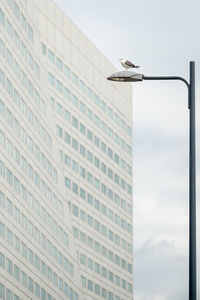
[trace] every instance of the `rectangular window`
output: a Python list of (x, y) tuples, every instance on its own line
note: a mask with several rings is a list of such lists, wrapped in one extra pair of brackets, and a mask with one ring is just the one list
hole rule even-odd
[(78, 107), (79, 103), (79, 101), (77, 97), (73, 94), (72, 97), (72, 104), (76, 107)]
[(24, 30), (25, 32), (26, 30), (26, 20), (22, 12), (21, 14), (21, 25)]
[(55, 77), (50, 73), (48, 73), (48, 79), (49, 83), (53, 86), (55, 86)]
[(57, 56), (56, 60), (56, 64), (57, 68), (61, 71), (63, 71), (63, 63)]
[(0, 22), (3, 27), (5, 26), (5, 17), (3, 12), (1, 8), (0, 9)]
[(6, 30), (11, 39), (12, 39), (13, 33), (13, 28), (11, 24), (8, 20), (7, 18), (6, 23)]
[(72, 73), (72, 80), (74, 84), (78, 86), (79, 82), (78, 76), (74, 73)]
[(64, 70), (64, 72), (67, 78), (70, 79), (71, 77), (71, 70), (69, 69), (70, 68), (65, 65)]
[(29, 23), (28, 26), (28, 36), (31, 41), (32, 43), (33, 41), (33, 30), (31, 26), (30, 25)]

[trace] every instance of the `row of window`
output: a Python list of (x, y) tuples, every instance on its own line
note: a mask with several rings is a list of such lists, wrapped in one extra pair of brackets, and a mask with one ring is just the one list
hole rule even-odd
[[(72, 208), (72, 214), (88, 225), (93, 228), (98, 232), (102, 234), (105, 238), (107, 238), (112, 242), (114, 242), (117, 246), (121, 246), (125, 251), (127, 249), (126, 242), (124, 239), (120, 238), (118, 234), (114, 234), (112, 230), (108, 229), (107, 226), (103, 225), (98, 221), (90, 215), (85, 212), (84, 210), (80, 209), (75, 205), (73, 203)], [(109, 210), (112, 221), (123, 229), (126, 230), (126, 222), (123, 218), (122, 220), (118, 215), (115, 214), (115, 216), (111, 210)], [(103, 205), (102, 207), (105, 214), (106, 207)], [(121, 223), (120, 221), (121, 219)], [(121, 244), (120, 242), (121, 240)]]
[[(56, 86), (56, 88), (62, 95), (64, 89), (64, 94), (67, 101), (71, 101), (75, 108), (79, 108), (81, 112), (85, 115), (87, 114), (87, 116), (95, 125), (96, 126), (101, 129), (102, 132), (106, 135), (108, 135), (108, 138), (114, 141), (120, 148), (131, 156), (132, 156), (132, 149), (121, 137), (121, 140), (119, 136), (116, 132), (114, 133), (112, 129), (102, 120), (98, 117), (95, 113), (93, 114), (92, 110), (86, 107), (86, 105), (81, 101), (79, 101), (78, 97), (73, 94), (71, 96), (71, 93), (68, 88), (64, 87), (63, 89), (63, 84), (58, 80), (50, 73), (48, 73), (48, 80), (50, 84), (54, 87)], [(63, 107), (59, 104), (60, 106), (58, 111), (62, 116)], [(53, 101), (53, 98), (51, 98), (51, 101)]]
[[(5, 60), (9, 66), (9, 69), (12, 70), (17, 77), (28, 91), (31, 96), (33, 97), (33, 92), (34, 88), (32, 83), (30, 79), (29, 79), (24, 71), (19, 65), (17, 61), (13, 56), (11, 52), (8, 48), (6, 48), (4, 43), (2, 39), (0, 39), (0, 53), (1, 55)], [(32, 56), (29, 51), (27, 51), (25, 44), (20, 39), (18, 34), (14, 29), (13, 37), (13, 41), (16, 49), (20, 51), (20, 53), (24, 59), (27, 62), (30, 69), (39, 80), (40, 78), (40, 71), (39, 67), (35, 61), (34, 61)], [(40, 98), (38, 102), (39, 102), (40, 108), (43, 113), (46, 114), (46, 106), (43, 100)], [(7, 32), (9, 27), (12, 33), (12, 26), (8, 20), (7, 20), (6, 24)]]
[[(29, 136), (25, 130), (20, 124), (16, 118), (14, 118), (12, 114), (8, 108), (6, 108), (2, 100), (0, 98), (0, 119), (5, 119), (14, 131), (16, 137), (20, 137), (21, 139), (27, 147), (31, 152), (31, 155), (34, 154), (36, 158), (41, 164), (41, 165), (47, 173), (48, 175), (52, 177), (52, 178), (57, 185), (58, 182), (58, 177), (56, 169), (54, 168), (50, 162), (46, 157), (40, 150), (38, 146), (34, 143), (33, 139)], [(7, 139), (2, 131), (0, 131), (1, 143), (1, 145), (7, 149), (10, 156), (14, 156), (14, 158), (18, 165), (20, 165), (20, 161), (21, 161), (21, 165), (24, 171), (27, 173), (27, 169), (28, 169), (29, 177), (33, 180), (35, 181), (37, 176), (37, 172), (34, 172), (34, 171), (30, 164), (28, 168), (27, 167), (27, 163), (24, 157), (20, 156), (19, 152), (16, 147), (15, 148), (7, 137)], [(43, 180), (39, 178), (38, 181), (40, 187), (40, 182), (44, 181)]]
[[(91, 88), (87, 87), (83, 80), (79, 79), (77, 75), (73, 72), (71, 72), (70, 68), (66, 65), (63, 62), (60, 58), (56, 57), (54, 53), (49, 49), (48, 50), (46, 46), (43, 42), (42, 44), (42, 51), (45, 56), (47, 55), (49, 60), (52, 62), (50, 63), (56, 64), (56, 66), (62, 73), (63, 71), (65, 75), (69, 80), (70, 78), (75, 85), (75, 86), (79, 87), (85, 96), (87, 95), (91, 100), (93, 100), (96, 105), (100, 108), (101, 108), (102, 112), (109, 116), (111, 120), (112, 120), (119, 126), (131, 137), (132, 135), (132, 131), (130, 126), (122, 119), (121, 120), (119, 116), (116, 112), (115, 114), (112, 109), (106, 105), (106, 103), (97, 96), (91, 89)], [(47, 54), (48, 51), (48, 56)]]
[[(39, 214), (40, 213), (40, 214), (41, 219), (47, 223), (48, 227), (54, 232), (56, 237), (60, 239), (64, 246), (68, 246), (69, 244), (69, 238), (67, 233), (63, 231), (61, 227), (57, 225), (56, 221), (47, 213), (46, 216), (46, 221), (45, 218), (45, 210), (43, 209), (44, 210), (41, 209), (41, 214), (40, 212), (40, 207), (38, 203), (39, 203), (35, 198), (33, 202), (33, 197), (32, 195), (18, 179), (17, 177), (13, 175), (11, 171), (7, 168), (5, 168), (5, 164), (1, 161), (0, 162), (0, 175), (4, 178), (6, 178), (7, 182), (12, 186), (13, 186), (15, 191), (19, 194), (21, 193), (21, 197), (27, 202), (31, 205), (32, 209), (35, 207), (34, 211), (35, 211)], [(52, 193), (50, 189), (48, 189), (48, 192), (47, 197), (51, 202), (52, 204)], [(38, 230), (38, 242), (40, 239), (40, 233)], [(33, 204), (34, 202), (34, 206), (33, 208)]]
[[(100, 185), (100, 182), (95, 176), (94, 179), (92, 174), (88, 172), (87, 175), (87, 180), (90, 184), (94, 185), (95, 188), (100, 191), (105, 195), (107, 195), (109, 199), (113, 200), (113, 191), (107, 187), (106, 185), (102, 183)], [(121, 188), (125, 191), (130, 195), (132, 195), (132, 186), (125, 182), (125, 180), (121, 179)], [(78, 145), (79, 145), (78, 141), (76, 139), (72, 138), (72, 146), (75, 151), (78, 151), (79, 149)], [(71, 136), (67, 133), (65, 131), (65, 141), (69, 144), (71, 145)], [(60, 135), (60, 129), (62, 129), (61, 127), (57, 125), (57, 135), (62, 138), (62, 135)], [(69, 183), (67, 186), (70, 190), (71, 188), (71, 180), (68, 180), (68, 184)], [(80, 150), (81, 152), (81, 148), (80, 146)]]
[[(80, 241), (83, 245), (87, 246), (91, 249), (98, 253), (98, 258), (100, 254), (103, 258), (104, 262), (106, 257), (111, 263), (115, 263), (119, 268), (121, 265), (125, 266), (129, 265), (128, 264), (124, 258), (119, 257), (119, 255), (108, 249), (97, 241), (96, 241), (88, 235), (85, 234), (85, 233), (74, 226), (73, 227), (73, 235), (75, 239), (80, 240)], [(128, 252), (131, 253), (132, 253), (132, 245), (130, 244), (128, 244)]]
[[(94, 125), (101, 129), (103, 133), (108, 135), (109, 139), (110, 140), (114, 140), (114, 141), (117, 145), (121, 147), (121, 149), (125, 151), (125, 153), (127, 149), (128, 153), (131, 153), (131, 149), (130, 148), (122, 138), (121, 140), (119, 136), (117, 133), (113, 133), (113, 130), (105, 124), (105, 122), (100, 120), (98, 116), (94, 113), (81, 102), (80, 103), (80, 111), (86, 115), (92, 122), (93, 120)], [(59, 115), (63, 117), (63, 114), (66, 120), (66, 115), (62, 106), (57, 101), (56, 106), (56, 110)], [(78, 129), (79, 125), (77, 120), (73, 116), (72, 121), (72, 125), (76, 128)], [(81, 133), (85, 135), (84, 125), (80, 123), (80, 129), (82, 125), (82, 129)], [(71, 121), (71, 117), (69, 113), (67, 120), (69, 122)], [(53, 108), (53, 98), (51, 98), (51, 105)], [(72, 99), (73, 97), (75, 95), (72, 95)]]
[[(52, 140), (50, 136), (46, 131), (46, 130), (42, 125), (38, 119), (32, 112), (28, 107), (26, 115), (29, 122), (34, 128), (35, 130), (46, 144), (50, 150), (51, 148), (52, 150)], [(24, 104), (25, 103), (23, 99), (21, 97), (21, 100), (19, 94), (16, 90), (12, 85), (9, 79), (7, 78), (5, 78), (5, 76), (4, 72), (0, 69), (0, 83), (6, 90), (10, 97), (13, 98), (15, 104), (17, 104), (17, 106), (24, 110), (25, 109)], [(11, 122), (11, 127), (12, 125), (12, 119)]]
[[(87, 132), (87, 139), (91, 142), (103, 152), (103, 154), (107, 154), (110, 159), (114, 160), (114, 162), (124, 170), (126, 169), (129, 174), (131, 175), (131, 170), (132, 170), (130, 166), (127, 168), (125, 167), (129, 164), (126, 164), (125, 160), (121, 159), (121, 161), (119, 155), (117, 154), (102, 141), (88, 129)], [(58, 125), (56, 125), (56, 135), (61, 138), (67, 143), (73, 147), (75, 151), (80, 151), (80, 154), (84, 157), (86, 157), (86, 151), (84, 146), (73, 138), (71, 138), (71, 136), (68, 132), (64, 131), (62, 127)], [(131, 185), (127, 184), (127, 189), (131, 195)], [(92, 155), (88, 160), (92, 163), (93, 157), (92, 159)], [(124, 180), (123, 179), (122, 188), (126, 185)], [(110, 172), (109, 176), (112, 180), (112, 175)]]
[[(39, 175), (32, 167), (31, 165), (27, 163), (26, 159), (21, 155), (20, 154), (18, 150), (14, 146), (13, 157), (15, 161), (19, 166), (21, 160), (21, 167), (23, 170), (41, 191), (44, 196), (46, 196), (47, 195), (48, 187), (45, 182)], [(6, 171), (6, 178), (9, 183), (14, 186), (17, 192), (20, 193), (20, 185), (18, 179), (13, 176), (13, 175), (8, 168)], [(6, 144), (6, 149), (8, 153), (12, 158), (12, 144), (9, 139), (7, 139), (5, 144), (5, 137), (2, 131), (0, 129), (0, 143), (4, 148)], [(56, 204), (58, 204), (58, 209), (61, 215), (63, 211), (63, 207), (62, 203), (58, 200)], [(4, 172), (5, 174), (5, 169)]]
[[(26, 82), (26, 78), (25, 80), (26, 75), (20, 67), (16, 59), (14, 59), (10, 51), (5, 46), (5, 45), (1, 38), (0, 41), (0, 53), (2, 57), (6, 59), (6, 61), (9, 65), (11, 69), (12, 69), (19, 80), (22, 79), (23, 76), (23, 82)], [(36, 90), (35, 88), (33, 92), (34, 96), (35, 104), (39, 107), (43, 115), (46, 115), (46, 105), (45, 103)], [(28, 51), (28, 60), (29, 64), (28, 64), (30, 68), (35, 70), (36, 68), (35, 63), (33, 63), (33, 59), (30, 53)], [(29, 84), (28, 82), (29, 88), (29, 93), (32, 93), (32, 84), (29, 79)]]
[[(31, 193), (29, 192), (26, 199), (26, 195), (24, 190), (22, 196), (25, 201), (27, 200), (28, 204), (29, 204), (29, 208), (31, 208), (41, 219), (49, 228), (55, 235), (57, 237), (63, 242), (65, 246), (69, 246), (69, 240), (68, 236), (63, 230), (51, 216), (49, 213), (47, 213), (45, 208), (41, 206), (39, 202), (34, 198), (33, 197)], [(13, 205), (11, 201), (7, 198), (7, 201), (6, 208), (10, 215), (14, 217), (16, 221), (20, 224), (20, 213), (18, 209)], [(0, 203), (1, 207), (5, 208), (5, 196), (0, 190)], [(32, 234), (34, 235), (33, 233), (34, 229), (33, 224), (30, 223), (32, 222), (28, 222), (29, 227), (30, 226)], [(27, 223), (26, 221), (26, 217), (24, 215), (23, 218), (24, 222)], [(47, 243), (46, 242), (45, 238), (43, 238), (44, 242), (45, 245)]]
[[(52, 274), (54, 273), (50, 267), (45, 264), (43, 260), (41, 260), (39, 256), (35, 254), (34, 253), (31, 249), (27, 247), (25, 243), (21, 241), (20, 243), (20, 239), (17, 236), (12, 233), (7, 227), (5, 231), (5, 226), (1, 221), (0, 224), (0, 236), (8, 242), (10, 246), (13, 246), (17, 252), (21, 253), (21, 254), (25, 260), (26, 258), (37, 270), (42, 272), (43, 275), (48, 277), (47, 278), (51, 281), (52, 281)], [(58, 252), (56, 248), (56, 254), (58, 253), (58, 262), (64, 266), (66, 272), (70, 274), (70, 276), (74, 277), (74, 269), (73, 265), (64, 257), (63, 259), (62, 253)]]
[[(101, 191), (104, 195), (108, 195), (109, 198), (113, 200), (113, 196), (109, 196), (110, 195), (113, 195), (113, 192), (103, 183), (84, 168), (80, 166), (80, 176), (95, 187), (97, 190)], [(130, 195), (132, 194), (132, 192), (130, 188), (130, 185), (126, 184), (125, 180), (122, 179), (120, 180), (118, 175), (119, 182), (118, 180), (118, 185), (120, 185), (122, 189), (126, 190), (126, 186), (127, 186), (127, 190)], [(74, 172), (79, 173), (79, 167), (78, 163), (74, 161), (76, 163), (72, 165), (72, 169)], [(110, 172), (112, 172), (112, 170), (110, 169), (109, 168)], [(75, 171), (73, 168), (73, 167), (75, 167)], [(106, 167), (105, 163), (104, 166)]]
[(34, 33), (33, 35), (33, 30), (31, 26), (27, 21), (24, 15), (20, 10), (18, 5), (16, 1), (10, 0), (6, 0), (7, 3), (10, 8), (13, 12), (16, 18), (21, 25), (25, 32), (27, 32), (29, 38), (32, 43), (33, 43)]
[[(38, 298), (42, 300), (48, 300), (46, 299), (53, 300), (51, 299), (55, 299), (48, 293), (36, 282), (27, 274), (15, 264), (8, 258), (4, 257), (6, 256), (0, 252), (0, 267), (8, 272), (9, 275), (14, 277), (16, 281), (21, 282), (24, 288), (26, 288)], [(52, 280), (51, 280), (54, 285), (68, 297), (68, 299), (77, 300), (79, 299), (79, 295), (75, 292), (73, 290), (69, 285), (60, 278), (57, 274), (53, 272), (52, 276)], [(5, 299), (5, 289), (0, 283), (0, 297), (1, 299)], [(7, 293), (8, 293), (6, 290), (6, 300), (12, 300), (12, 293), (11, 290), (8, 297)], [(46, 270), (46, 264), (45, 266), (45, 272)], [(19, 299), (19, 297), (17, 298), (13, 298), (15, 299)]]
[[(95, 142), (95, 137), (97, 138), (97, 142), (99, 139), (99, 146), (95, 144), (96, 146), (100, 147), (100, 139), (92, 133), (93, 134), (88, 133), (91, 131), (85, 127), (81, 122), (79, 122), (77, 118), (71, 115), (71, 113), (62, 107), (60, 104), (56, 103), (56, 110), (59, 115), (64, 117), (64, 120), (68, 122), (71, 125), (83, 135), (83, 137), (87, 137), (91, 142)], [(120, 163), (121, 168), (127, 172), (130, 176), (132, 173), (132, 169), (130, 165), (126, 163), (127, 162), (123, 159), (121, 159), (121, 165)], [(110, 149), (109, 154), (107, 152), (109, 158), (114, 159), (112, 158), (116, 155), (114, 154), (113, 156), (113, 151), (109, 148)], [(53, 99), (52, 97), (51, 100)], [(91, 135), (91, 140), (90, 138)], [(105, 151), (104, 152), (105, 154)]]
[[(90, 291), (94, 293), (99, 296), (100, 296), (104, 299), (113, 300), (120, 300), (120, 297), (116, 295), (115, 295), (111, 292), (92, 281), (93, 280), (86, 279), (86, 277), (82, 276), (81, 277), (81, 282), (83, 287), (88, 289)], [(132, 294), (132, 285), (129, 283), (127, 283), (127, 289), (130, 294)], [(122, 288), (125, 289), (126, 289), (126, 281), (122, 281)], [(122, 297), (121, 300), (123, 300)]]
[[(37, 175), (35, 171), (35, 174), (31, 165), (27, 163), (26, 159), (21, 155), (17, 148), (12, 146), (12, 144), (9, 139), (6, 139), (4, 134), (1, 129), (0, 131), (0, 146), (4, 147), (9, 155), (12, 157), (12, 153), (13, 155), (14, 161), (19, 165), (21, 165), (21, 167), (27, 175), (28, 173), (29, 178), (33, 180), (33, 176), (35, 176), (35, 180), (37, 180)], [(46, 193), (48, 196), (49, 203), (53, 205), (53, 209), (56, 209), (62, 216), (63, 214), (63, 205), (60, 200), (57, 199), (57, 198), (46, 185), (44, 181), (42, 179), (41, 182), (41, 189), (45, 191), (46, 188)], [(20, 184), (18, 183), (18, 179), (14, 177), (14, 185), (15, 189), (19, 194), (20, 192)], [(34, 206), (34, 201), (33, 203), (33, 208)]]
[[(87, 170), (81, 166), (75, 161), (72, 159), (66, 154), (65, 154), (63, 158), (63, 153), (60, 149), (61, 161), (63, 161), (64, 159), (65, 164), (72, 169), (75, 173), (79, 174), (80, 172), (80, 175), (83, 179), (88, 180), (88, 176), (89, 172), (85, 171)], [(105, 174), (107, 174), (110, 179), (113, 179), (113, 177), (115, 178), (115, 182), (116, 182), (117, 176), (117, 174), (114, 174), (116, 176), (113, 176), (113, 171), (109, 168), (103, 163), (100, 164), (100, 161), (95, 155), (94, 160), (94, 164), (99, 170), (101, 164), (101, 171)], [(121, 199), (121, 207), (131, 215), (132, 215), (132, 206), (127, 203), (126, 202), (125, 200)], [(87, 158), (92, 164), (93, 162), (93, 154), (89, 151), (87, 151)], [(84, 151), (84, 155), (86, 158), (86, 153), (85, 146), (84, 148), (81, 144), (80, 148), (80, 152), (83, 156), (83, 149)], [(107, 172), (107, 170), (108, 170), (108, 173)], [(118, 183), (119, 185), (119, 180)]]
[[(91, 270), (94, 271), (106, 279), (107, 279), (112, 282), (113, 282), (118, 286), (120, 286), (121, 279), (123, 281), (120, 277), (114, 274), (112, 274), (114, 273), (106, 268), (107, 267), (101, 266), (96, 262), (94, 262), (91, 258), (87, 258), (86, 255), (85, 255), (81, 253), (80, 256), (80, 263), (86, 267), (87, 267)], [(129, 268), (129, 272), (132, 273), (132, 265), (130, 264), (128, 264)], [(122, 268), (124, 263), (124, 267), (125, 269), (126, 262), (124, 259), (122, 262)]]
[[(6, 198), (5, 202), (4, 194), (0, 191), (0, 203), (1, 207), (5, 208), (8, 214), (15, 219), (16, 222), (21, 225), (24, 230), (28, 231), (32, 238), (34, 238), (41, 245), (43, 249), (47, 250), (50, 255), (55, 259), (56, 263), (59, 263), (70, 276), (74, 277), (74, 265), (65, 257), (63, 255), (42, 233), (40, 233), (37, 227), (33, 225), (33, 223), (22, 213), (19, 210), (15, 205), (13, 205), (10, 199)], [(0, 234), (2, 238), (6, 239), (9, 244), (14, 247), (16, 251), (20, 252), (22, 256), (26, 259), (40, 271), (41, 269), (42, 262), (38, 256), (34, 254), (32, 250), (26, 246), (26, 244), (19, 239), (16, 235), (12, 233), (12, 231), (7, 228), (5, 229), (4, 223), (0, 222)], [(51, 271), (51, 268), (48, 267)], [(5, 204), (6, 201), (6, 206)]]
[[(2, 147), (4, 147), (11, 158), (14, 158), (15, 162), (20, 166), (21, 165), (22, 170), (27, 174), (28, 174), (30, 179), (36, 183), (38, 179), (38, 182), (40, 187), (40, 183), (44, 194), (46, 194), (45, 189), (46, 191), (46, 185), (44, 181), (40, 178), (36, 171), (35, 172), (30, 163), (29, 165), (23, 155), (20, 155), (20, 153), (16, 147), (14, 147), (10, 140), (7, 138), (5, 136), (1, 129), (0, 130), (0, 143)], [(42, 165), (53, 178), (56, 183), (57, 183), (57, 172), (52, 166), (48, 159), (47, 161), (46, 158), (41, 152), (41, 163)], [(32, 140), (28, 135), (28, 143), (27, 143), (30, 150), (33, 151), (33, 145)], [(62, 208), (62, 204), (59, 200), (59, 210), (63, 210)]]
[[(85, 199), (86, 198), (85, 191), (77, 185), (77, 184), (67, 177), (65, 177), (65, 183), (66, 187), (70, 190), (75, 194), (79, 196), (80, 194), (80, 197)], [(132, 225), (128, 223), (127, 224), (127, 225), (124, 224), (122, 228), (123, 228), (130, 234), (132, 234)], [(115, 199), (114, 198), (114, 194), (112, 190), (110, 189), (108, 189), (108, 198), (111, 200)], [(103, 185), (101, 185), (101, 192), (106, 195), (107, 194), (103, 191), (106, 191), (106, 187)], [(121, 222), (119, 217), (119, 226)], [(84, 197), (83, 195), (84, 192)]]
[[(0, 285), (0, 299), (7, 300), (23, 300), (18, 297), (20, 296), (18, 296), (14, 293), (8, 288), (5, 287), (5, 284), (4, 286), (1, 282)], [(56, 299), (52, 299), (52, 297), (47, 299), (50, 300), (54, 300)]]
[[(15, 75), (16, 75), (19, 80), (23, 78), (23, 82), (26, 82), (26, 75), (20, 67), (17, 61), (13, 57), (11, 53), (5, 46), (5, 45), (1, 38), (0, 41), (0, 53), (2, 57), (6, 59), (6, 61), (9, 65), (9, 67), (13, 70)], [(40, 96), (36, 89), (33, 90), (33, 97), (36, 105), (40, 110), (42, 114), (42, 115), (46, 115), (46, 105), (42, 98)], [(32, 61), (33, 61), (31, 56), (28, 52), (28, 61), (30, 62), (29, 65), (31, 68), (32, 70), (33, 66)], [(31, 93), (32, 95), (32, 84), (30, 80), (28, 82), (29, 89), (29, 93)], [(16, 104), (19, 105), (19, 104), (16, 100)]]

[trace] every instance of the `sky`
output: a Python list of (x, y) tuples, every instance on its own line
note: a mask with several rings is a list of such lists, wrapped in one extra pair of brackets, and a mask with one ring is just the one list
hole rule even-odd
[[(189, 111), (187, 107), (187, 89), (183, 82), (177, 81), (146, 81), (133, 85), (133, 202), (134, 212), (133, 216), (134, 228), (134, 300), (188, 300), (188, 148), (188, 133)], [(95, 45), (118, 69), (122, 70), (118, 60), (122, 56), (141, 66), (139, 70), (144, 75), (177, 75), (188, 79), (189, 73), (189, 61), (196, 60), (196, 79), (197, 168), (197, 216), (199, 215), (200, 175), (200, 85), (197, 84), (200, 80), (200, 39), (199, 35), (200, 21), (199, 15), (200, 9), (200, 0), (170, 0), (166, 1), (156, 0), (123, 0), (98, 0), (54, 0), (57, 4)], [(199, 241), (199, 222), (198, 222), (197, 240)], [(200, 279), (198, 279), (198, 287), (200, 287)], [(200, 263), (198, 258), (198, 269)]]

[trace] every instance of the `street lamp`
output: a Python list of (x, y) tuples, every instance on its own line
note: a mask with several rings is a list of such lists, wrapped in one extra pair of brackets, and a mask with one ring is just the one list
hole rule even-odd
[(195, 159), (196, 161), (195, 148), (195, 62), (191, 60), (190, 65), (190, 82), (188, 83), (184, 78), (177, 76), (147, 76), (133, 72), (127, 71), (123, 71), (112, 74), (107, 79), (112, 81), (123, 82), (134, 82), (146, 80), (180, 80), (184, 82), (188, 88), (188, 108), (190, 112), (189, 127), (189, 300), (196, 300), (197, 295), (196, 286), (196, 166)]

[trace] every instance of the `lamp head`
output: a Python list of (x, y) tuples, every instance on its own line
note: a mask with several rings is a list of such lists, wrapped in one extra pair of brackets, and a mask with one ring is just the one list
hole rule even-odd
[(144, 76), (142, 75), (144, 74), (134, 73), (136, 72), (124, 71), (120, 71), (122, 72), (118, 72), (111, 75), (107, 78), (108, 80), (122, 82), (133, 82), (142, 81)]

